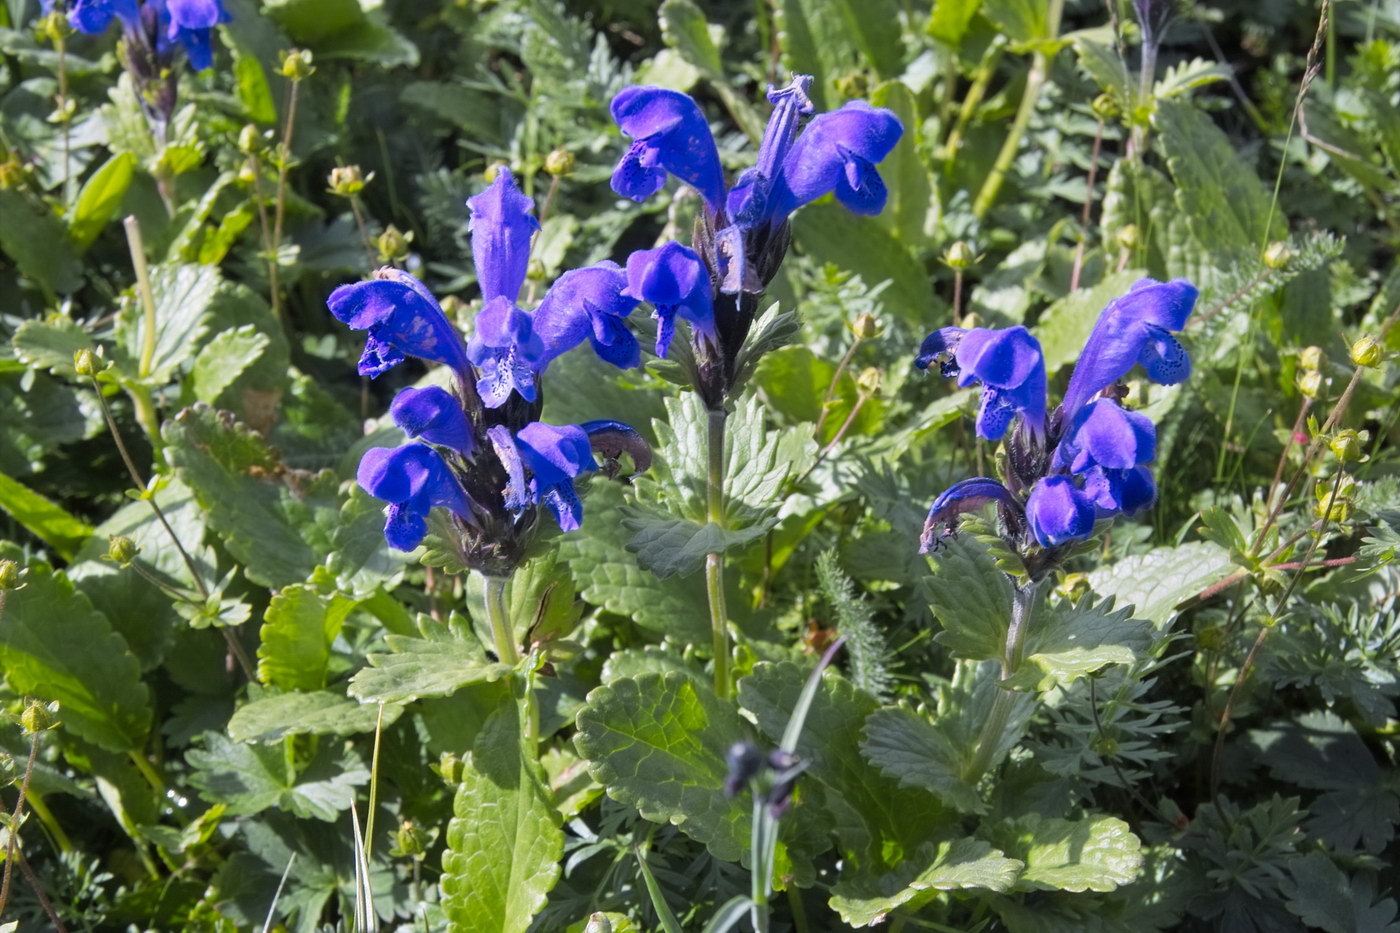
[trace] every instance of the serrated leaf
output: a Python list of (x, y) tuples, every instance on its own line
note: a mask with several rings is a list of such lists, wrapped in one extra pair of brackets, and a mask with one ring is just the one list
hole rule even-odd
[(70, 378), (74, 377), (74, 354), (81, 350), (95, 350), (96, 346), (81, 325), (67, 317), (54, 317), (46, 320), (30, 320), (22, 322), (14, 333), (12, 344), (19, 359), (33, 368), (51, 371), (58, 375)]
[(637, 508), (623, 508), (622, 526), (633, 534), (626, 544), (627, 550), (635, 554), (638, 565), (662, 578), (693, 573), (701, 567), (708, 553), (719, 553), (746, 544), (762, 536), (776, 520), (739, 530), (730, 530), (713, 523), (700, 524), (683, 518), (665, 518)]
[(1159, 547), (1145, 554), (1124, 558), (1087, 575), (1094, 592), (1105, 597), (1114, 597), (1118, 605), (1132, 608), (1132, 618), (1147, 620), (1162, 631), (1174, 616), (1176, 607), (1209, 586), (1225, 578), (1234, 568), (1227, 552), (1214, 543), (1195, 542), (1177, 547)]
[(514, 669), (506, 664), (488, 661), (482, 647), (460, 626), (449, 630), (425, 625), (425, 638), (388, 635), (385, 640), (392, 653), (372, 653), (367, 656), (369, 664), (352, 678), (347, 692), (363, 702), (405, 702), (423, 697), (448, 696), (467, 684), (497, 681)]
[(564, 838), (550, 794), (524, 741), (526, 733), (514, 704), (507, 704), (491, 717), (475, 741), (454, 800), (453, 817), (447, 828), (447, 850), (443, 858), (442, 896), (449, 930), (467, 933), (525, 933), (559, 877)]
[[(156, 383), (171, 382), (177, 370), (191, 361), (198, 350), (206, 329), (208, 312), (222, 281), (218, 267), (181, 264), (165, 264), (153, 268), (150, 273), (151, 287), (156, 309), (155, 319), (156, 341), (148, 379)], [(146, 324), (140, 301), (133, 295), (119, 311), (115, 333), (121, 350), (133, 364), (141, 358)]]
[(993, 844), (999, 845), (1011, 856), (1021, 859), (1025, 867), (1016, 884), (1016, 890), (1114, 891), (1119, 885), (1131, 883), (1137, 876), (1142, 866), (1141, 842), (1121, 819), (1097, 814), (1073, 821), (1029, 815), (997, 826), (989, 835)]
[[(239, 706), (228, 723), (227, 732), (235, 742), (275, 743), (290, 735), (306, 734), (325, 735), (348, 735), (374, 732), (379, 722), (379, 708), (377, 704), (363, 704), (329, 691), (294, 692), (267, 694)], [(386, 704), (383, 711), (383, 725), (386, 729), (396, 721), (403, 710), (402, 705)]]
[(203, 347), (195, 358), (191, 374), (191, 383), (194, 396), (198, 401), (213, 404), (219, 397), (246, 369), (259, 360), (271, 341), (252, 324), (233, 329), (220, 332)]
[(298, 584), (286, 587), (273, 596), (264, 617), (258, 651), (258, 677), (264, 683), (286, 690), (317, 691), (324, 686), (332, 645), (346, 618), (355, 606), (355, 601), (339, 595), (323, 598), (310, 586)]
[(32, 534), (54, 549), (62, 557), (70, 560), (85, 540), (92, 535), (94, 529), (59, 505), (3, 473), (0, 473), (0, 508)]
[(141, 679), (139, 663), (105, 617), (62, 574), (41, 563), (30, 564), (21, 588), (0, 592), (0, 668), (14, 693), (60, 703), (59, 717), (65, 729), (90, 742), (112, 751), (126, 752), (140, 749), (150, 728), (152, 716), (150, 692)]
[(353, 757), (339, 758), (329, 743), (300, 774), (291, 775), (284, 751), (278, 746), (240, 744), (218, 733), (204, 733), (204, 749), (191, 749), (185, 757), (195, 770), (189, 775), (189, 782), (201, 791), (205, 798), (225, 805), (229, 815), (252, 815), (274, 807), (300, 817), (334, 821), (355, 802), (355, 787), (369, 782), (369, 772)]
[(1003, 652), (1012, 608), (1012, 586), (983, 545), (968, 534), (950, 540), (933, 558), (933, 571), (926, 581), (932, 610), (944, 629), (935, 638), (962, 658), (973, 660), (1000, 658)]
[(1128, 109), (1135, 100), (1135, 85), (1122, 59), (1112, 47), (1092, 40), (1084, 36), (1078, 36), (1073, 43), (1080, 65), (1121, 109)]
[(735, 708), (718, 700), (706, 685), (675, 671), (619, 680), (593, 690), (578, 715), (575, 744), (593, 776), (615, 800), (636, 808), (645, 819), (675, 824), (722, 861), (738, 861), (749, 853), (750, 807), (723, 794), (727, 769), (724, 757), (731, 744), (744, 738), (747, 731)]
[(1033, 619), (1023, 647), (1024, 663), (1008, 685), (1045, 692), (1057, 686), (1063, 687), (1110, 664), (1131, 664), (1146, 652), (1152, 641), (1151, 623), (1130, 618), (1131, 607), (1113, 611), (1111, 599), (1095, 604), (1086, 596), (1077, 603), (1063, 601), (1040, 608)]
[[(801, 331), (801, 321), (795, 311), (781, 311), (778, 302), (773, 302), (755, 322), (748, 338), (736, 356), (734, 384), (731, 389), (732, 396), (740, 394), (766, 355), (793, 342)], [(688, 379), (680, 383), (684, 385), (690, 384)]]
[(19, 188), (6, 187), (0, 190), (0, 215), (5, 219), (0, 225), (0, 250), (9, 256), (24, 274), (50, 293), (66, 293), (78, 288), (82, 281), (82, 265), (66, 226), (42, 201)]
[(832, 889), (830, 904), (848, 925), (856, 927), (874, 926), (882, 922), (891, 910), (901, 907), (915, 909), (930, 900), (941, 890), (979, 889), (1003, 892), (1011, 889), (1024, 865), (981, 840), (964, 838), (956, 840), (925, 844), (895, 871), (878, 878), (843, 876)]
[(1153, 96), (1159, 100), (1172, 98), (1209, 84), (1230, 79), (1231, 71), (1222, 64), (1196, 58), (1188, 61), (1183, 61), (1168, 67), (1162, 78), (1155, 83), (1153, 89)]
[(1324, 851), (1311, 851), (1305, 855), (1289, 859), (1286, 868), (1289, 876), (1279, 884), (1287, 909), (1310, 927), (1333, 933), (1395, 933), (1400, 930), (1400, 923), (1396, 922), (1397, 909), (1395, 900), (1388, 898), (1378, 900), (1374, 875), (1361, 872), (1349, 879)]
[(137, 163), (132, 153), (122, 152), (114, 155), (87, 180), (80, 190), (70, 221), (70, 231), (74, 245), (80, 253), (85, 251), (114, 217), (132, 181)]
[(967, 813), (983, 813), (986, 808), (976, 789), (963, 779), (964, 758), (950, 737), (933, 722), (905, 707), (887, 707), (875, 711), (865, 722), (861, 749), (866, 758), (886, 776), (899, 782), (901, 786), (922, 788), (936, 794), (952, 807)]

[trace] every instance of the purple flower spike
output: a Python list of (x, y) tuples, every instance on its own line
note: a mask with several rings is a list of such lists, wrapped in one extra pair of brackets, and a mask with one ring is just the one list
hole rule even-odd
[(494, 182), (483, 192), (471, 198), (466, 202), (472, 213), (469, 223), (473, 259), (484, 300), (489, 303), (494, 298), (503, 297), (514, 304), (527, 275), (531, 239), (539, 227), (538, 221), (529, 213), (534, 203), (515, 186), (510, 170), (503, 166), (498, 168)]
[(361, 375), (376, 377), (410, 356), (448, 365), (464, 377), (468, 370), (467, 352), (457, 331), (447, 319), (439, 304), (422, 282), (404, 272), (386, 266), (377, 271), (373, 280), (340, 286), (334, 290), (328, 300), (328, 307), (336, 318), (353, 329), (368, 331), (366, 346), (357, 370)]
[(1151, 279), (1141, 279), (1124, 295), (1112, 301), (1102, 312), (1071, 377), (1061, 408), (1064, 419), (1072, 419), (1091, 398), (1126, 375), (1137, 362), (1143, 365), (1149, 378), (1160, 384), (1175, 385), (1190, 375), (1190, 358), (1172, 332), (1181, 330), (1192, 312), (1199, 293), (1193, 285), (1183, 278), (1164, 283)]
[(592, 454), (588, 434), (576, 425), (556, 426), (541, 422), (532, 422), (516, 433), (516, 443), (521, 459), (533, 475), (528, 487), (533, 501), (547, 505), (554, 514), (562, 531), (576, 530), (581, 524), (582, 506), (573, 487), (573, 479), (584, 472), (598, 468)]
[(419, 545), (427, 531), (427, 519), (433, 507), (442, 506), (465, 518), (469, 515), (465, 494), (439, 454), (425, 445), (413, 443), (396, 448), (372, 448), (364, 454), (357, 472), (357, 482), (369, 494), (390, 503), (384, 532), (387, 543), (398, 550), (411, 551)]
[(652, 304), (659, 324), (655, 349), (658, 356), (665, 357), (674, 333), (674, 319), (678, 315), (691, 322), (695, 330), (712, 340), (716, 339), (711, 287), (708, 273), (698, 255), (691, 249), (673, 241), (655, 249), (635, 251), (627, 259), (628, 286), (624, 294)]
[(725, 184), (716, 144), (703, 114), (693, 99), (683, 93), (651, 86), (635, 86), (622, 89), (611, 101), (611, 114), (623, 133), (635, 140), (614, 169), (611, 182), (614, 192), (639, 202), (659, 191), (664, 185), (667, 172), (695, 188), (706, 201), (711, 211), (717, 214), (724, 209)]
[(417, 439), (448, 448), (469, 458), (473, 448), (473, 441), (461, 402), (450, 393), (439, 387), (432, 386), (420, 389), (409, 387), (400, 391), (391, 403), (390, 412), (395, 424), (401, 428), (409, 438)]
[(1095, 466), (1116, 470), (1128, 470), (1155, 460), (1155, 428), (1150, 419), (1140, 413), (1124, 410), (1114, 399), (1098, 398), (1083, 407), (1069, 426), (1056, 449), (1055, 465), (1080, 475)]
[(545, 362), (545, 345), (534, 331), (530, 315), (517, 307), (503, 296), (492, 299), (476, 317), (476, 329), (467, 347), (467, 357), (480, 368), (482, 376), (477, 383), (477, 391), (486, 407), (497, 408), (504, 404), (512, 391), (516, 391), (527, 401), (536, 401), (535, 378)]
[(532, 325), (546, 347), (546, 360), (551, 360), (588, 339), (599, 357), (620, 368), (626, 369), (640, 364), (640, 348), (636, 338), (623, 321), (638, 304), (638, 299), (624, 293), (628, 283), (625, 271), (614, 262), (604, 261), (595, 266), (566, 272), (552, 286), (534, 313)]
[(1026, 515), (1029, 526), (1038, 543), (1044, 548), (1086, 538), (1092, 533), (1096, 515), (1094, 504), (1086, 492), (1078, 488), (1071, 477), (1060, 474), (1041, 478), (1033, 487), (1026, 505)]
[(127, 30), (136, 30), (140, 22), (140, 14), (137, 0), (78, 0), (69, 8), (68, 19), (74, 29), (88, 35), (100, 35), (105, 32), (114, 18), (120, 19)]
[(1046, 374), (1040, 345), (1024, 326), (1001, 329), (974, 328), (969, 330), (951, 327), (940, 329), (924, 339), (915, 366), (925, 370), (935, 361), (940, 362), (943, 376), (957, 376), (959, 385), (966, 387), (980, 381), (984, 388), (976, 427), (978, 435), (989, 440), (1001, 440), (1015, 415), (1020, 414), (1029, 430), (1038, 435), (1044, 431), (1046, 408)]
[(774, 108), (767, 123), (755, 166), (742, 174), (729, 193), (727, 203), (729, 218), (743, 229), (758, 229), (774, 218), (771, 195), (786, 156), (796, 138), (801, 119), (811, 115), (814, 109), (807, 92), (813, 78), (808, 75), (794, 75), (790, 85), (780, 89), (769, 85), (767, 96)]
[(813, 118), (792, 146), (783, 162), (781, 177), (773, 196), (773, 213), (784, 215), (833, 190), (837, 199), (855, 214), (878, 215), (885, 203), (888, 191), (874, 166), (887, 156), (902, 135), (903, 127), (892, 111), (873, 107), (862, 101), (851, 101), (838, 110), (820, 114)]
[(958, 516), (968, 512), (977, 511), (992, 501), (1008, 506), (1015, 506), (1015, 500), (1007, 489), (998, 481), (983, 476), (960, 481), (945, 491), (935, 500), (930, 509), (920, 539), (920, 553), (936, 551), (944, 538), (953, 533)]
[(196, 70), (205, 70), (212, 67), (213, 62), (211, 38), (213, 26), (231, 19), (219, 0), (157, 0), (159, 20), (164, 32), (162, 43), (177, 42), (184, 47), (191, 66)]
[(507, 483), (502, 492), (503, 503), (506, 509), (517, 515), (530, 504), (524, 473), (524, 466), (517, 444), (508, 427), (504, 425), (496, 425), (487, 430), (487, 435), (497, 456), (507, 475)]

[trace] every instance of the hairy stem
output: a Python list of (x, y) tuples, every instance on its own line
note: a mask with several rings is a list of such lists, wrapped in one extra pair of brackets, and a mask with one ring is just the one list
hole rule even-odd
[[(715, 693), (722, 698), (730, 694), (729, 647), (723, 573), (723, 555), (718, 551), (706, 555), (706, 582), (711, 621)], [(708, 446), (707, 502), (708, 522), (723, 528), (724, 523), (725, 435), (727, 413), (722, 409), (709, 411), (707, 428)]]
[(138, 219), (132, 215), (125, 218), (124, 223), (132, 264), (136, 279), (136, 287), (143, 313), (143, 338), (138, 370), (138, 378), (145, 379), (150, 376), (156, 348), (156, 333), (157, 313), (144, 252), (144, 244)]
[(12, 878), (12, 872), (18, 850), (18, 837), (32, 773), (36, 759), (41, 731), (36, 731), (32, 734), (31, 745), (16, 804), (10, 819), (9, 836), (2, 882), (0, 882), (0, 916), (3, 916), (5, 905), (8, 899)]
[(269, 257), (269, 286), (272, 309), (280, 320), (281, 308), (277, 270), (282, 239), (285, 212), (287, 175), (291, 166), (291, 142), (294, 130), (300, 81), (293, 78), (288, 91), (287, 112), (277, 163), (277, 180), (271, 248), (272, 253)]
[(501, 662), (513, 666), (519, 663), (520, 656), (506, 607), (505, 596), (509, 578), (489, 575), (485, 577), (485, 600), (486, 610), (492, 633), (496, 653)]
[[(1014, 585), (1012, 609), (1001, 664), (1003, 681), (1017, 674), (1022, 662), (1025, 637), (1040, 598), (1041, 582)], [(998, 687), (992, 709), (984, 723), (974, 755), (964, 770), (964, 779), (971, 783), (976, 782), (989, 766), (1003, 737), (1008, 719), (1016, 701), (1016, 694), (1009, 689)]]

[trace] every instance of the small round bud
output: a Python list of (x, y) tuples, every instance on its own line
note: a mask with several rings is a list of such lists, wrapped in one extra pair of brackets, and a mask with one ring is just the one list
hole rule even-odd
[(36, 32), (40, 38), (55, 42), (68, 37), (76, 31), (66, 15), (58, 10), (54, 10), (39, 21)]
[(359, 165), (349, 165), (333, 167), (328, 178), (329, 192), (342, 197), (354, 197), (362, 191), (367, 183), (373, 179), (374, 173), (364, 174)]
[(450, 786), (455, 786), (461, 782), (463, 775), (463, 762), (458, 756), (450, 752), (443, 752), (440, 756), (437, 771), (444, 781)]
[(139, 553), (140, 549), (130, 537), (123, 535), (115, 535), (110, 538), (107, 557), (112, 561), (123, 567), (129, 566)]
[(613, 926), (611, 921), (603, 912), (595, 912), (590, 916), (584, 929), (584, 933), (613, 933)]
[(863, 99), (869, 96), (869, 78), (864, 72), (853, 72), (838, 77), (835, 82), (837, 92), (848, 99), (854, 100)]
[(0, 163), (0, 190), (12, 190), (23, 186), (25, 182), (25, 168), (22, 162), (12, 154), (8, 159)]
[(863, 312), (855, 318), (852, 328), (857, 337), (863, 340), (868, 340), (878, 336), (881, 331), (880, 323), (870, 312)]
[(19, 565), (14, 560), (0, 560), (0, 590), (13, 590), (19, 587), (21, 574)]
[(411, 820), (404, 820), (400, 825), (395, 836), (395, 841), (398, 852), (403, 855), (418, 858), (426, 853), (428, 842), (428, 834), (420, 827)]
[(1105, 734), (1100, 734), (1095, 737), (1091, 744), (1092, 749), (1103, 758), (1112, 758), (1117, 756), (1120, 747), (1118, 741), (1112, 737)]
[(1263, 255), (1262, 259), (1267, 268), (1274, 270), (1281, 270), (1287, 268), (1295, 256), (1295, 251), (1285, 241), (1274, 241), (1268, 245)]
[(1347, 463), (1362, 460), (1364, 437), (1354, 429), (1345, 429), (1336, 433), (1329, 442), (1330, 449), (1340, 462)]
[(314, 73), (313, 54), (308, 50), (298, 49), (281, 53), (281, 66), (280, 70), (283, 76), (298, 82), (306, 79)]
[(1299, 366), (1305, 370), (1316, 371), (1320, 370), (1325, 360), (1324, 352), (1319, 346), (1310, 346), (1303, 349), (1299, 356)]
[(971, 246), (964, 241), (960, 240), (953, 243), (943, 254), (942, 260), (945, 265), (956, 270), (965, 270), (976, 262), (977, 258)]
[(527, 278), (538, 281), (542, 281), (546, 275), (546, 269), (544, 264), (540, 259), (532, 258), (527, 265)]
[(1207, 651), (1218, 651), (1225, 646), (1227, 638), (1225, 629), (1219, 626), (1210, 626), (1198, 630), (1195, 634), (1196, 643), (1199, 649)]
[(1317, 503), (1313, 511), (1316, 518), (1340, 523), (1348, 520), (1356, 487), (1355, 481), (1346, 474), (1342, 474), (1340, 480), (1333, 478), (1320, 478), (1314, 488)]
[(1355, 365), (1368, 368), (1378, 367), (1382, 361), (1384, 355), (1382, 346), (1376, 338), (1370, 335), (1361, 338), (1352, 344), (1350, 351), (1351, 360)]
[(552, 151), (547, 155), (544, 164), (545, 171), (552, 176), (561, 176), (571, 174), (575, 167), (575, 156), (571, 151), (560, 148)]
[(74, 352), (74, 368), (77, 375), (83, 377), (95, 377), (101, 370), (97, 357), (92, 349), (85, 348)]
[(245, 154), (255, 154), (261, 151), (265, 146), (266, 139), (256, 126), (252, 124), (246, 124), (239, 132), (237, 143), (238, 149)]
[(872, 396), (877, 394), (880, 390), (882, 379), (882, 372), (877, 367), (866, 367), (857, 378), (857, 387), (862, 394)]
[(401, 261), (409, 256), (409, 245), (412, 239), (412, 232), (404, 233), (399, 230), (395, 226), (391, 225), (376, 238), (376, 247), (379, 253), (379, 262), (387, 264), (393, 264)]
[(1312, 399), (1316, 399), (1320, 396), (1324, 380), (1322, 374), (1317, 370), (1304, 370), (1297, 375), (1297, 387), (1302, 394)]
[(1113, 121), (1120, 115), (1121, 111), (1116, 101), (1109, 94), (1101, 93), (1091, 102), (1091, 110), (1098, 119), (1106, 123)]
[(1141, 246), (1141, 232), (1136, 224), (1126, 224), (1115, 233), (1115, 240), (1121, 248), (1130, 252), (1135, 251)]
[(1080, 573), (1067, 573), (1058, 587), (1058, 592), (1066, 598), (1071, 600), (1081, 598), (1090, 592), (1090, 583), (1087, 575)]
[(487, 166), (483, 174), (484, 179), (489, 185), (495, 182), (498, 172), (501, 167), (508, 167), (505, 162), (497, 161)]
[(32, 734), (45, 731), (53, 727), (55, 720), (49, 708), (43, 704), (36, 702), (31, 702), (21, 713), (20, 721), (25, 733)]

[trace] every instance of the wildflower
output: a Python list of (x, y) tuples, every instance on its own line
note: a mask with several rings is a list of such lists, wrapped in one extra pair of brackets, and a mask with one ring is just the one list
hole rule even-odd
[(447, 365), (465, 379), (469, 369), (467, 350), (455, 328), (450, 324), (437, 301), (424, 284), (408, 273), (389, 267), (376, 270), (374, 279), (337, 287), (328, 299), (328, 307), (337, 319), (353, 329), (369, 331), (358, 369), (361, 376), (377, 377), (410, 356)]
[(658, 356), (665, 357), (674, 334), (675, 318), (679, 316), (691, 322), (697, 334), (716, 340), (714, 314), (710, 280), (703, 263), (694, 251), (672, 240), (658, 248), (633, 252), (627, 260), (627, 287), (623, 294), (638, 300), (645, 300), (653, 305), (658, 323), (655, 351)]
[(1046, 408), (1046, 376), (1040, 344), (1023, 325), (1004, 329), (973, 328), (969, 330), (953, 327), (942, 328), (926, 337), (914, 362), (917, 368), (926, 369), (935, 361), (940, 362), (943, 375), (957, 377), (959, 385), (965, 387), (979, 381), (984, 387), (977, 423), (977, 434), (989, 440), (1001, 440), (1015, 415), (1020, 414), (1029, 429), (1038, 434), (1044, 431)]
[(628, 275), (616, 263), (604, 261), (594, 266), (565, 272), (548, 292), (534, 313), (534, 329), (545, 341), (547, 359), (552, 359), (588, 339), (599, 357), (621, 369), (640, 365), (640, 348), (637, 340), (623, 321), (638, 304), (638, 299), (625, 293)]
[(427, 520), (432, 507), (444, 506), (460, 518), (469, 519), (470, 513), (464, 492), (438, 452), (423, 444), (412, 443), (395, 448), (372, 448), (364, 454), (357, 472), (357, 482), (370, 495), (390, 503), (386, 512), (385, 539), (392, 547), (406, 551), (415, 550), (427, 533)]
[(151, 0), (140, 6), (136, 0), (76, 0), (69, 11), (69, 22), (77, 30), (89, 35), (102, 35), (114, 19), (121, 21), (128, 42), (142, 48), (150, 58), (168, 67), (176, 45), (183, 49), (192, 67), (201, 71), (212, 67), (211, 28), (231, 19), (220, 0)]

